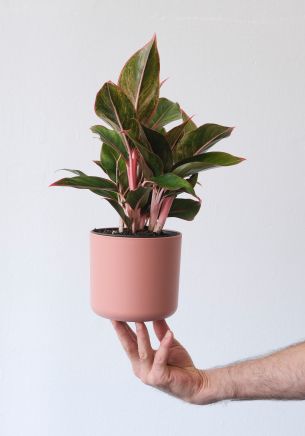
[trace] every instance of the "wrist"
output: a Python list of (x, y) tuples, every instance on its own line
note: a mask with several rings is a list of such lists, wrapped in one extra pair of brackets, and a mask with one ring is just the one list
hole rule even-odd
[(235, 395), (235, 391), (233, 382), (230, 371), (230, 367), (222, 367), (220, 368), (214, 368), (206, 370), (199, 370), (203, 373), (206, 380), (206, 385), (202, 387), (199, 393), (198, 398), (198, 404), (204, 405), (226, 400), (234, 399)]

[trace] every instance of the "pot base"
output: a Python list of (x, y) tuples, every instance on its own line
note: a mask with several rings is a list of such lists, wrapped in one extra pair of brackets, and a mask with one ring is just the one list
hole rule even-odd
[(177, 307), (173, 310), (170, 312), (162, 313), (164, 314), (158, 313), (142, 313), (140, 316), (139, 313), (132, 315), (131, 313), (130, 315), (126, 317), (126, 314), (110, 312), (98, 312), (92, 307), (93, 311), (98, 315), (104, 318), (115, 321), (130, 322), (148, 322), (160, 320), (165, 319), (169, 317), (175, 313), (177, 309)]

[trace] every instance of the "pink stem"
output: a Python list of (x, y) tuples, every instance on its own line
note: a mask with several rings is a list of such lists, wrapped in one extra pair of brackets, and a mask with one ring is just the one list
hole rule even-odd
[(157, 220), (160, 208), (160, 200), (161, 198), (160, 191), (159, 191), (154, 187), (153, 189), (151, 202), (150, 211), (149, 230), (152, 232), (157, 222)]
[(140, 218), (139, 227), (142, 231), (144, 229), (146, 222), (147, 218), (147, 214), (142, 214)]
[(137, 150), (133, 148), (130, 152), (129, 159), (127, 163), (127, 172), (130, 190), (136, 190), (137, 188), (137, 163), (138, 159)]
[(158, 233), (161, 231), (164, 225), (169, 213), (171, 207), (174, 200), (174, 197), (165, 197), (162, 202), (161, 210), (159, 215), (157, 223), (154, 230), (155, 231)]

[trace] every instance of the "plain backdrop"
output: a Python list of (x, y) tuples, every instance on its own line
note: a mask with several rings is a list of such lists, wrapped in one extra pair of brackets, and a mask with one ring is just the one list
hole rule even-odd
[(162, 95), (179, 102), (198, 124), (213, 122), (236, 127), (234, 134), (214, 148), (246, 157), (247, 161), (237, 167), (215, 170), (201, 175), (203, 207), (193, 224), (171, 219), (166, 227), (184, 232), (179, 309), (168, 321), (176, 336), (187, 347), (199, 368), (213, 367), (270, 351), (305, 339), (304, 247), (305, 237), (304, 173), (305, 111), (305, 2), (277, 0), (138, 1), (54, 0), (1, 0), (0, 29), (1, 62), (0, 75), (1, 206), (0, 367), (0, 436), (108, 436), (131, 435), (164, 436), (207, 435), (212, 436), (305, 435), (305, 404), (301, 402), (234, 402), (205, 407), (186, 404), (141, 384), (134, 376), (109, 322), (92, 314), (89, 304), (88, 232), (91, 228), (118, 224), (115, 212), (99, 198), (87, 192), (61, 188), (48, 188), (49, 184), (64, 173), (54, 172), (60, 168), (76, 168), (98, 175), (98, 170), (91, 161), (98, 158), (100, 144), (88, 128), (98, 121), (93, 110), (95, 94), (106, 80), (117, 80), (121, 65), (157, 32), (161, 61), (161, 78), (170, 78), (162, 88)]

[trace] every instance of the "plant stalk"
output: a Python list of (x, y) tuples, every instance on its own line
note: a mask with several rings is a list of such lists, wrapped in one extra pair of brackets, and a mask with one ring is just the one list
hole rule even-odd
[(164, 226), (165, 222), (167, 218), (171, 207), (175, 197), (174, 196), (172, 197), (167, 197), (163, 198), (163, 199), (159, 216), (156, 224), (154, 228), (154, 232), (159, 233), (160, 233)]
[(163, 190), (164, 189), (158, 190), (155, 186), (153, 189), (152, 195), (150, 208), (149, 229), (150, 231), (154, 231), (157, 221), (161, 205), (160, 201), (162, 196)]
[(132, 191), (137, 189), (137, 170), (138, 156), (137, 151), (136, 149), (132, 149), (129, 155), (129, 159), (127, 165), (127, 172), (129, 184), (129, 187)]

